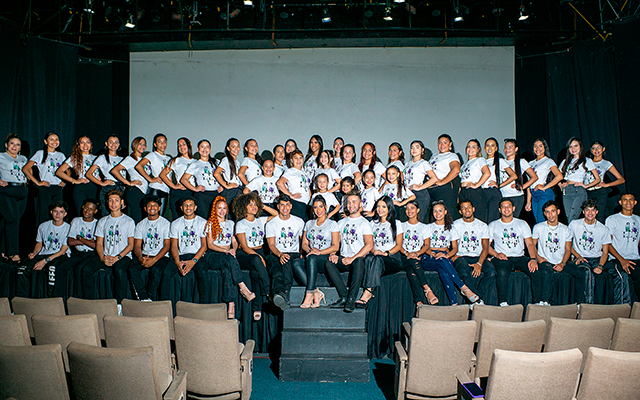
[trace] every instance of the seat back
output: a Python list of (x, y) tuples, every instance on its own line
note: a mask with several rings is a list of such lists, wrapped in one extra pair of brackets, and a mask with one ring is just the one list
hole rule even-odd
[(456, 394), (457, 386), (455, 375), (459, 372), (467, 372), (471, 364), (476, 326), (476, 321), (437, 321), (414, 318), (412, 321), (408, 355), (408, 363), (406, 383), (406, 389), (407, 395), (430, 396), (450, 396)]
[(22, 314), (26, 316), (30, 336), (34, 338), (34, 333), (31, 318), (34, 314), (63, 316), (65, 315), (65, 311), (63, 299), (61, 297), (55, 298), (34, 299), (18, 297), (14, 297), (11, 302), (14, 314)]
[(240, 362), (241, 345), (238, 340), (238, 320), (208, 321), (180, 317), (176, 317), (174, 321), (176, 336), (176, 352), (179, 369), (188, 373), (187, 387), (189, 392), (193, 392), (200, 395), (213, 396), (227, 393), (240, 392), (242, 388)]
[(104, 320), (106, 340), (107, 347), (112, 348), (132, 348), (149, 346), (153, 347), (156, 364), (158, 377), (163, 385), (162, 387), (163, 391), (167, 389), (171, 383), (172, 379), (171, 356), (171, 349), (168, 326), (166, 317), (137, 317), (115, 316), (106, 316)]
[(121, 303), (123, 316), (140, 317), (149, 317), (166, 316), (168, 320), (169, 331), (171, 340), (175, 339), (173, 323), (172, 322), (174, 317), (173, 314), (172, 304), (170, 300), (147, 302), (125, 299)]
[(611, 305), (595, 304), (581, 304), (578, 316), (578, 319), (583, 320), (597, 319), (610, 318), (614, 320), (614, 322), (619, 318), (629, 318), (631, 309), (631, 306), (627, 304), (615, 304)]
[(577, 395), (578, 400), (614, 399), (619, 400), (637, 400), (640, 396), (640, 353), (624, 352), (594, 348), (590, 348), (588, 353), (584, 372)]
[(631, 312), (630, 318), (633, 319), (640, 319), (640, 302), (634, 302), (633, 305)]
[(200, 304), (181, 301), (176, 302), (176, 316), (179, 316), (187, 318), (198, 319), (212, 321), (223, 321), (227, 319), (227, 309), (226, 305), (221, 303), (215, 304)]
[(475, 305), (472, 314), (472, 319), (477, 322), (477, 330), (475, 340), (477, 342), (479, 338), (479, 333), (481, 325), (481, 321), (485, 320), (485, 319), (497, 321), (514, 322), (521, 322), (522, 320), (524, 307), (520, 304), (515, 305), (501, 307), (499, 306), (481, 305)]
[(546, 323), (541, 320), (526, 322), (510, 322), (487, 320), (482, 320), (478, 345), (476, 352), (477, 358), (475, 372), (475, 377), (488, 377), (494, 350), (498, 349), (503, 350), (527, 352), (540, 352), (544, 341), (544, 337), (546, 329)]
[(103, 318), (108, 315), (113, 316), (118, 315), (117, 306), (117, 301), (113, 299), (87, 300), (72, 297), (67, 300), (67, 310), (69, 315), (94, 314), (97, 316), (99, 330), (101, 340), (105, 339)]
[(64, 366), (62, 358), (62, 348), (57, 344), (37, 346), (0, 346), (0, 398), (62, 400), (69, 399), (69, 394)]
[(611, 350), (633, 352), (640, 352), (640, 320), (636, 319), (619, 318), (616, 322), (611, 344)]
[(608, 349), (609, 347), (614, 327), (614, 321), (610, 318), (591, 320), (574, 320), (551, 317), (546, 337), (544, 349), (545, 352), (551, 352), (570, 349), (577, 348), (585, 355), (590, 347), (595, 347)]
[(31, 340), (29, 334), (26, 317), (23, 315), (8, 315), (4, 316), (0, 316), (0, 346), (31, 346)]
[(558, 400), (573, 399), (579, 377), (582, 358), (582, 354), (578, 349), (574, 349), (549, 353), (532, 353), (508, 351), (499, 349), (494, 352), (489, 375), (485, 397), (488, 400), (538, 399), (551, 400)]
[(0, 316), (9, 315), (11, 315), (11, 309), (9, 299), (5, 297), (1, 298), (0, 299)]
[(442, 306), (420, 305), (417, 310), (417, 318), (442, 321), (464, 321), (468, 320), (469, 312), (469, 307), (466, 305), (446, 306)]
[(571, 304), (554, 306), (550, 306), (535, 304), (529, 304), (526, 309), (525, 316), (525, 321), (543, 320), (548, 324), (550, 316), (551, 317), (570, 319), (576, 319), (578, 312), (578, 308), (577, 304)]
[(162, 399), (162, 389), (156, 378), (155, 361), (152, 346), (137, 348), (103, 348), (74, 342), (68, 346), (69, 360), (71, 368), (71, 379), (76, 396), (80, 399), (105, 400), (116, 399), (157, 400)]
[(69, 370), (68, 357), (66, 349), (70, 342), (76, 342), (96, 346), (101, 346), (96, 314), (91, 314), (67, 316), (62, 316), (40, 315), (36, 314), (32, 318), (36, 344), (60, 344), (63, 350), (63, 359), (68, 372)]

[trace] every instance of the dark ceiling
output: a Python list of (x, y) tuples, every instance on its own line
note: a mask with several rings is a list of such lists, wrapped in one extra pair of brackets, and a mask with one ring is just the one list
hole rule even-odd
[[(82, 45), (87, 47), (120, 45), (131, 51), (192, 49), (347, 46), (434, 46), (438, 45), (461, 46), (530, 44), (556, 44), (577, 40), (606, 39), (611, 23), (634, 16), (640, 7), (640, 0), (597, 0), (575, 1), (553, 0), (522, 1), (490, 0), (445, 0), (396, 2), (392, 0), (350, 1), (298, 0), (252, 0), (253, 5), (245, 5), (245, 0), (19, 0), (0, 5), (0, 16), (22, 29), (23, 33)], [(457, 12), (462, 16), (463, 21), (455, 21)]]

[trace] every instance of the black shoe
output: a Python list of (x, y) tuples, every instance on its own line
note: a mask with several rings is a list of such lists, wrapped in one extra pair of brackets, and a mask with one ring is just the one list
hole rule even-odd
[(273, 301), (275, 305), (284, 311), (285, 310), (289, 308), (290, 308), (290, 306), (289, 302), (283, 294), (278, 293), (273, 296)]
[(329, 305), (330, 308), (343, 308), (345, 305), (347, 301), (348, 300), (344, 297), (340, 297), (337, 301)]
[(355, 309), (355, 300), (351, 299), (348, 299), (344, 307), (344, 312), (349, 313), (353, 312)]

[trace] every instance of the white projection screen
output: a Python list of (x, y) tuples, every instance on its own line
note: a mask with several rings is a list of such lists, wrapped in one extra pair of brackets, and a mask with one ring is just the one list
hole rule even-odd
[(324, 140), (324, 148), (330, 148), (335, 137), (340, 136), (356, 146), (358, 158), (361, 144), (369, 140), (376, 144), (378, 155), (386, 165), (388, 144), (395, 141), (402, 144), (407, 154), (411, 140), (420, 139), (433, 151), (439, 134), (448, 133), (453, 137), (457, 152), (463, 155), (466, 142), (473, 137), (483, 141), (491, 136), (501, 139), (515, 137), (514, 52), (512, 47), (454, 47), (412, 48), (322, 48), (300, 49), (182, 51), (130, 53), (130, 136), (144, 136), (149, 141), (158, 132), (165, 132), (169, 140), (168, 154), (176, 155), (176, 139), (187, 135), (195, 145), (202, 137), (211, 140), (214, 152), (223, 151), (224, 143), (229, 137), (237, 137), (242, 145), (249, 138), (256, 138), (262, 152), (293, 137), (305, 154), (310, 136), (318, 133)]

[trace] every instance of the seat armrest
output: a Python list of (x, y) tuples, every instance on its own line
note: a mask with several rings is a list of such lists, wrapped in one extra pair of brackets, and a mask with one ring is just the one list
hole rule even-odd
[(241, 400), (249, 400), (251, 396), (252, 388), (252, 378), (253, 358), (253, 354), (255, 346), (255, 340), (248, 340), (246, 343), (242, 352), (240, 355), (241, 367), (241, 379), (242, 385)]
[(409, 322), (403, 322), (402, 324), (402, 328), (401, 333), (402, 343), (404, 346), (405, 350), (408, 350), (409, 340), (410, 339), (411, 325)]
[(474, 382), (467, 373), (463, 372), (456, 373), (457, 385), (457, 400), (483, 400), (484, 396), (472, 398), (466, 390), (462, 385), (465, 383)]
[(187, 371), (178, 371), (175, 377), (166, 391), (163, 396), (163, 400), (183, 400), (187, 398)]
[(404, 400), (406, 391), (407, 364), (408, 360), (408, 356), (401, 342), (397, 341), (395, 343), (395, 372), (394, 393), (396, 400)]

